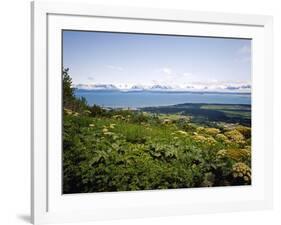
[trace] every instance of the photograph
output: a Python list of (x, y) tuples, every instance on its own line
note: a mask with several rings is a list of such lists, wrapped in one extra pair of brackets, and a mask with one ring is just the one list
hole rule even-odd
[(61, 30), (62, 54), (61, 70), (62, 88), (62, 194), (157, 190), (192, 188), (207, 188), (251, 185), (251, 135), (252, 43), (252, 38), (193, 36), (174, 34), (133, 33), (102, 31), (76, 30)]

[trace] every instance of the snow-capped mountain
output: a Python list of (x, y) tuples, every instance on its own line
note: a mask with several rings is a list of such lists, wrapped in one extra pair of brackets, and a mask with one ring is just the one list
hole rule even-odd
[(176, 89), (170, 86), (162, 85), (156, 84), (158, 85), (154, 85), (149, 88), (152, 90), (167, 90)]
[(198, 92), (241, 92), (251, 92), (251, 85), (249, 84), (241, 84), (209, 85), (210, 86), (202, 85), (181, 85), (183, 86), (176, 85), (178, 86), (166, 85), (157, 84), (149, 85), (143, 85), (137, 84), (133, 85), (123, 84), (119, 85), (109, 84), (76, 84), (78, 85), (73, 85), (74, 88), (79, 89), (85, 90), (108, 91), (120, 91), (124, 92), (145, 91), (149, 91), (182, 92), (187, 92), (191, 91)]
[(73, 88), (88, 90), (118, 90), (120, 89), (115, 86), (116, 85), (110, 84), (78, 84), (73, 86), (75, 87)]

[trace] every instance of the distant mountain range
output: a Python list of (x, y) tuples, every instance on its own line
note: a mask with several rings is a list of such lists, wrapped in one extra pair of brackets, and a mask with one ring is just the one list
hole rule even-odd
[(112, 84), (77, 84), (72, 86), (75, 88), (81, 90), (105, 91), (120, 91), (124, 92), (149, 91), (155, 91), (176, 92), (237, 92), (250, 93), (251, 91), (251, 85), (247, 84), (231, 85), (224, 85), (212, 86), (211, 88), (206, 86), (199, 86), (201, 87), (195, 86), (180, 86), (182, 87), (176, 86), (163, 85), (157, 84), (148, 86), (142, 85), (117, 85), (119, 86)]

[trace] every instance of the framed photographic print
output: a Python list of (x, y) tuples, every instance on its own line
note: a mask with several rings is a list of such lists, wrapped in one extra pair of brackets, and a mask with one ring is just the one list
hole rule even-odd
[(40, 2), (32, 2), (32, 89), (32, 219), (34, 224), (75, 221), (141, 217), (195, 213), (264, 209), (272, 207), (272, 154), (273, 150), (272, 131), (273, 98), (272, 49), (272, 17), (264, 16), (195, 12), (176, 10), (117, 7), (68, 3)]

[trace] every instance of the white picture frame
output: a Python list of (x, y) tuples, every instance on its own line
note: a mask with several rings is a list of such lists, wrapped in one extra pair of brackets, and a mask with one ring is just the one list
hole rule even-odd
[[(119, 7), (85, 4), (36, 1), (32, 3), (32, 127), (32, 172), (31, 176), (32, 180), (31, 217), (34, 224), (125, 218), (182, 215), (192, 213), (219, 212), (246, 210), (267, 209), (272, 208), (273, 202), (273, 82), (273, 75), (272, 16), (230, 14), (203, 12), (193, 12), (182, 10), (152, 9), (148, 8)], [(61, 60), (60, 33), (62, 29), (71, 29), (142, 32), (155, 33), (201, 35), (199, 36), (244, 37), (252, 38), (254, 42), (252, 58), (253, 102), (253, 184), (248, 187), (226, 187), (176, 190), (80, 194), (65, 196), (61, 195), (61, 159), (60, 152), (61, 140), (56, 137), (61, 136), (61, 118), (58, 114), (61, 110), (61, 82)]]

